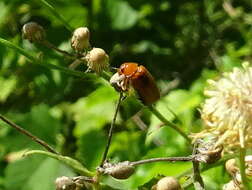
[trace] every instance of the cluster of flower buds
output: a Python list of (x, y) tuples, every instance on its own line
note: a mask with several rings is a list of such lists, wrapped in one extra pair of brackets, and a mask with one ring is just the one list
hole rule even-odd
[(135, 169), (133, 165), (128, 161), (123, 161), (125, 162), (121, 162), (114, 164), (107, 162), (103, 164), (103, 167), (101, 167), (97, 168), (97, 171), (104, 174), (107, 174), (117, 179), (126, 179), (128, 178), (134, 173)]
[[(74, 68), (83, 62), (87, 64), (88, 70), (89, 71), (93, 71), (99, 74), (103, 71), (108, 70), (109, 64), (109, 57), (103, 49), (99, 48), (92, 48), (91, 50), (90, 39), (90, 33), (88, 28), (86, 27), (79, 27), (73, 32), (71, 40), (71, 45), (72, 49), (76, 52), (76, 54), (72, 56), (76, 56), (76, 60), (71, 64), (71, 67)], [(45, 41), (45, 31), (43, 27), (35, 22), (29, 22), (24, 25), (22, 29), (22, 34), (23, 38), (28, 40), (33, 43), (34, 42), (36, 43), (45, 42), (44, 45), (47, 44), (47, 47), (52, 48), (57, 51), (61, 53), (64, 51), (58, 49), (58, 48), (54, 47), (54, 45), (47, 41)]]
[(22, 34), (23, 38), (29, 40), (31, 42), (40, 42), (44, 40), (45, 38), (45, 31), (43, 27), (35, 22), (28, 22), (30, 23), (26, 23), (23, 27), (22, 30)]
[(152, 187), (152, 190), (182, 190), (181, 186), (177, 179), (173, 177), (167, 176), (168, 177), (164, 177), (160, 179), (157, 183), (157, 184)]
[[(240, 172), (238, 165), (235, 159), (234, 158), (232, 159), (228, 159), (230, 160), (226, 161), (225, 165), (227, 172), (231, 175), (233, 179), (228, 183), (223, 186), (223, 190), (238, 190), (242, 189), (241, 175)], [(246, 176), (250, 179), (252, 178), (252, 155), (249, 155), (245, 157), (245, 167), (246, 165), (245, 172)]]
[(73, 33), (71, 41), (71, 46), (75, 51), (83, 56), (81, 59), (82, 60), (87, 63), (88, 69), (97, 73), (101, 73), (103, 71), (108, 69), (109, 63), (109, 57), (103, 49), (99, 48), (93, 48), (89, 51), (88, 51), (90, 48), (90, 41), (89, 43), (90, 37), (90, 33), (88, 28), (86, 27), (79, 27), (81, 28), (77, 28)]

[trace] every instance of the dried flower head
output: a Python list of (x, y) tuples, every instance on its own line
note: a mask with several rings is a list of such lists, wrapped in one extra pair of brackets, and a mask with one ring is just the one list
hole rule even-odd
[(22, 35), (24, 39), (27, 39), (31, 42), (39, 42), (45, 39), (45, 31), (43, 27), (35, 22), (30, 22), (28, 23), (27, 23), (23, 26), (22, 31)]
[(228, 73), (224, 73), (222, 77), (216, 81), (212, 80), (208, 80), (209, 86), (203, 93), (208, 97), (202, 107), (201, 116), (206, 125), (206, 129), (199, 133), (193, 135), (194, 139), (203, 138), (210, 135), (216, 137), (215, 147), (223, 146), (225, 152), (229, 151), (232, 152), (236, 151), (239, 147), (252, 147), (252, 67), (249, 67), (248, 64), (244, 64), (242, 68), (234, 68), (232, 72)]
[(104, 70), (107, 70), (109, 65), (109, 57), (103, 49), (99, 48), (94, 48), (86, 55), (85, 59), (87, 60), (87, 64), (89, 69), (96, 72), (96, 73), (100, 73)]
[(86, 49), (90, 46), (89, 42), (89, 38), (90, 34), (88, 28), (86, 27), (79, 27), (81, 28), (77, 28), (73, 33), (71, 41), (71, 45), (74, 50), (78, 52), (81, 52)]

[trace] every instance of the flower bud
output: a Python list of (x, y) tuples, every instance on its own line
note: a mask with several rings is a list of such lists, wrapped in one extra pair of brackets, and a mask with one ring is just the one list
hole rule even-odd
[(71, 43), (72, 48), (76, 51), (79, 52), (81, 52), (89, 47), (90, 43), (89, 45), (89, 38), (90, 34), (88, 28), (86, 27), (79, 27), (81, 28), (77, 28), (74, 32), (72, 36)]
[(24, 39), (27, 39), (31, 42), (39, 42), (44, 40), (45, 38), (45, 32), (44, 28), (40, 25), (34, 22), (30, 22), (28, 23), (27, 23), (23, 26), (22, 31), (22, 35)]
[(180, 190), (182, 189), (177, 179), (173, 177), (164, 177), (160, 179), (157, 184), (156, 189), (157, 190)]
[(74, 190), (76, 189), (76, 185), (75, 183), (70, 177), (62, 176), (63, 177), (58, 177), (55, 181), (56, 186), (56, 190)]
[(88, 67), (91, 70), (95, 71), (97, 73), (101, 73), (102, 71), (107, 69), (109, 64), (109, 57), (103, 49), (99, 48), (93, 48), (87, 55), (85, 58), (86, 58)]
[(117, 179), (126, 179), (130, 177), (134, 172), (135, 170), (134, 166), (131, 165), (129, 161), (126, 161), (115, 164), (107, 163), (106, 162), (103, 166), (103, 168), (98, 168), (98, 171), (102, 173), (107, 174)]
[(236, 163), (236, 161), (233, 157), (233, 159), (230, 159), (226, 161), (225, 166), (228, 173), (232, 176), (234, 176), (239, 170), (239, 169)]

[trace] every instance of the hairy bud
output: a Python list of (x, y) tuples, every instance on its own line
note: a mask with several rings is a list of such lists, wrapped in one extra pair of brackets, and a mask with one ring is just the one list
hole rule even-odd
[(44, 28), (40, 25), (34, 22), (30, 22), (28, 23), (27, 23), (23, 26), (22, 31), (22, 35), (24, 39), (27, 39), (31, 42), (39, 42), (44, 40), (45, 38), (45, 32)]
[(76, 51), (79, 52), (81, 52), (89, 47), (90, 43), (89, 45), (89, 38), (90, 34), (88, 28), (86, 27), (79, 27), (81, 28), (77, 28), (74, 32), (72, 36), (71, 43), (72, 48)]
[(97, 73), (101, 73), (102, 71), (107, 69), (109, 64), (109, 57), (103, 49), (99, 48), (93, 48), (87, 55), (85, 58), (86, 58), (88, 67), (91, 70), (96, 72)]
[(239, 170), (239, 169), (236, 163), (236, 161), (233, 157), (233, 159), (228, 159), (230, 160), (226, 161), (225, 166), (228, 173), (232, 176), (236, 174)]
[(71, 178), (64, 176), (60, 177), (58, 177), (55, 181), (56, 186), (56, 190), (74, 190), (76, 189), (76, 185), (74, 181)]
[(156, 188), (156, 190), (180, 190), (182, 189), (177, 179), (173, 177), (163, 177), (165, 178), (161, 178), (158, 182)]

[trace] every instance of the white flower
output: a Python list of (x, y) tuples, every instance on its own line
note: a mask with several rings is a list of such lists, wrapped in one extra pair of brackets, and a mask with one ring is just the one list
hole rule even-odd
[(199, 138), (203, 138), (209, 135), (214, 135), (217, 139), (214, 147), (223, 146), (225, 151), (234, 151), (240, 147), (252, 147), (252, 68), (244, 64), (243, 68), (234, 68), (232, 72), (228, 73), (224, 73), (222, 77), (216, 81), (212, 80), (208, 80), (209, 86), (203, 93), (208, 97), (205, 101), (202, 107), (201, 112), (201, 116), (206, 125), (206, 130), (199, 133), (193, 135), (195, 139)]

